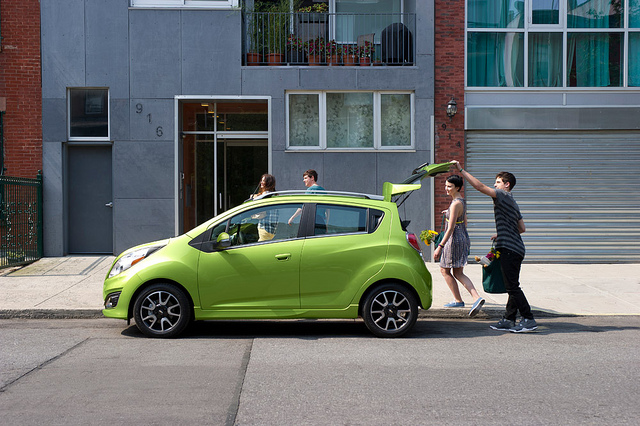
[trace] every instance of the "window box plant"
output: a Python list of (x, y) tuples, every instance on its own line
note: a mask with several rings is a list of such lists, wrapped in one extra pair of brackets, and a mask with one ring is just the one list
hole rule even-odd
[(365, 41), (363, 46), (360, 46), (358, 49), (360, 66), (370, 66), (371, 64), (371, 59), (372, 47), (370, 42), (369, 41)]
[(343, 60), (343, 66), (353, 66), (358, 64), (359, 48), (355, 45), (347, 45), (343, 47), (343, 52), (342, 56)]
[(335, 40), (331, 40), (326, 43), (326, 56), (328, 65), (333, 66), (339, 65), (342, 54), (342, 50), (338, 46)]
[(306, 64), (307, 61), (305, 52), (306, 48), (305, 44), (301, 38), (293, 35), (289, 35), (287, 42), (287, 53), (286, 62), (291, 65), (299, 65)]
[(308, 60), (309, 66), (316, 66), (321, 65), (325, 63), (326, 51), (326, 40), (322, 37), (315, 37), (317, 38), (307, 41), (305, 44)]

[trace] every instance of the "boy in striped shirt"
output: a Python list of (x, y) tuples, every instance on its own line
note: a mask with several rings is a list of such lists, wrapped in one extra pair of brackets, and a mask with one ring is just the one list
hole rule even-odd
[[(504, 282), (508, 295), (508, 299), (504, 316), (497, 324), (491, 326), (491, 329), (515, 332), (527, 332), (537, 329), (537, 324), (534, 318), (529, 304), (520, 286), (519, 279), (521, 265), (525, 255), (525, 247), (520, 235), (526, 231), (524, 222), (518, 206), (511, 193), (516, 183), (516, 179), (514, 175), (508, 172), (501, 172), (497, 174), (493, 189), (487, 186), (464, 170), (458, 161), (454, 160), (450, 162), (470, 184), (478, 191), (493, 198), (497, 234), (491, 238), (495, 240), (496, 249), (500, 252), (500, 260)], [(518, 310), (522, 318), (518, 324), (515, 323)]]

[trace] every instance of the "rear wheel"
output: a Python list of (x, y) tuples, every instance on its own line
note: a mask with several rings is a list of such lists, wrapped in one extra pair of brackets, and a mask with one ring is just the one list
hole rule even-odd
[(375, 335), (379, 337), (400, 337), (409, 331), (416, 322), (418, 313), (418, 304), (416, 298), (410, 290), (400, 284), (390, 283), (386, 283), (375, 287), (373, 291), (369, 293), (365, 300), (362, 315), (367, 328)]
[(162, 283), (152, 285), (139, 294), (134, 305), (134, 317), (136, 325), (142, 333), (148, 336), (166, 338), (175, 337), (184, 331), (190, 322), (192, 315), (189, 300), (182, 290), (175, 285)]

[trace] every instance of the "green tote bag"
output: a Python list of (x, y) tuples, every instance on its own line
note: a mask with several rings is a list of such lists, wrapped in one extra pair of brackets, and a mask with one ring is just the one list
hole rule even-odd
[(482, 282), (484, 291), (487, 293), (499, 294), (500, 293), (506, 293), (502, 275), (500, 259), (496, 258), (487, 266), (482, 268), (482, 272), (483, 278)]

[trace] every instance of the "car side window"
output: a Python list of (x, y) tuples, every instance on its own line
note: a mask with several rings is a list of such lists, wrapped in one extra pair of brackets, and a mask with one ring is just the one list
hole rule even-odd
[(293, 223), (290, 226), (286, 221), (300, 208), (302, 208), (302, 204), (281, 204), (279, 205), (267, 205), (245, 211), (233, 217), (222, 224), (215, 226), (212, 231), (211, 239), (215, 240), (221, 232), (225, 231), (229, 234), (231, 242), (231, 246), (235, 246), (273, 241), (296, 238), (298, 234), (299, 223)]
[(314, 235), (333, 234), (362, 233), (367, 231), (367, 208), (332, 205), (327, 205), (317, 204), (316, 209)]

